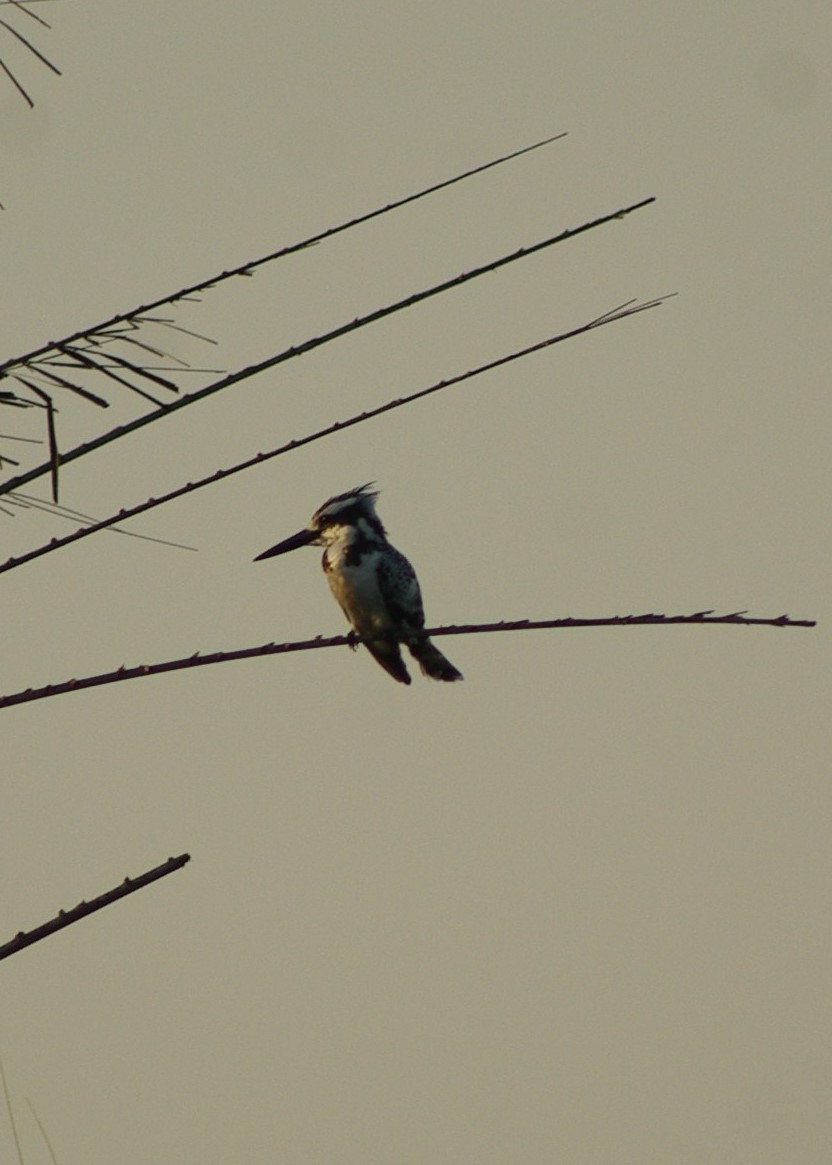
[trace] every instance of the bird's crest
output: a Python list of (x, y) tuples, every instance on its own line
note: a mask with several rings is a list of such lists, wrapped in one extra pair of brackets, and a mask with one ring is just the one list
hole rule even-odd
[(355, 524), (358, 518), (363, 517), (371, 520), (374, 524), (379, 522), (375, 509), (375, 502), (380, 492), (374, 489), (375, 482), (369, 482), (330, 498), (317, 509), (310, 521), (310, 527), (321, 528), (328, 525), (341, 524), (349, 525)]

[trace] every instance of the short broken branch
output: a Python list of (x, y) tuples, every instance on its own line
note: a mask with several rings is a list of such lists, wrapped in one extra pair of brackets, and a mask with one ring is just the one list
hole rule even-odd
[(54, 918), (28, 932), (20, 932), (11, 940), (0, 947), (0, 960), (1, 960), (96, 911), (183, 867), (190, 859), (190, 854), (183, 854), (178, 857), (169, 859), (161, 865), (133, 879), (126, 877), (121, 884), (88, 902), (84, 901), (68, 911), (61, 910)]

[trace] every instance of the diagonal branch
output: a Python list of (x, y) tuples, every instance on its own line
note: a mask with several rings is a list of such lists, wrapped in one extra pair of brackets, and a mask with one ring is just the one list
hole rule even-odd
[(39, 60), (57, 75), (61, 76), (61, 71), (22, 34), (4, 19), (0, 19), (0, 26), (4, 27), (7, 31), (21, 43)]
[[(21, 44), (44, 65), (57, 75), (61, 76), (61, 71), (25, 36), (4, 18), (0, 18), (0, 26)], [(34, 101), (23, 85), (4, 60), (0, 59), (0, 68), (26, 102), (30, 108), (34, 108)], [(4, 0), (4, 4), (8, 4), (16, 12), (30, 17), (49, 30), (50, 25), (38, 15), (25, 7), (21, 0)]]
[(19, 93), (32, 109), (34, 106), (34, 102), (29, 94), (3, 60), (0, 57), (0, 68)]
[(44, 19), (27, 6), (33, 0), (0, 0), (0, 4), (13, 6), (15, 10), (25, 14), (33, 19), (44, 27), (50, 29), (51, 25)]
[[(278, 644), (274, 643), (231, 651), (192, 655), (156, 664), (121, 667), (113, 671), (26, 690), (0, 697), (0, 709), (111, 683), (196, 667), (259, 657), (325, 648), (349, 646), (379, 638), (351, 634)], [(718, 616), (709, 610), (687, 615), (668, 616), (657, 614), (540, 620), (520, 620), (481, 624), (451, 625), (425, 629), (425, 634), (431, 637), (470, 634), (609, 626), (619, 627), (693, 624), (786, 627), (815, 627), (815, 620), (792, 619), (787, 614), (771, 618), (749, 616), (744, 611)]]
[[(562, 139), (566, 134), (560, 133), (487, 162), (370, 211), (318, 232), (298, 242), (286, 245), (279, 249), (126, 312), (115, 315), (106, 321), (78, 331), (63, 339), (63, 343), (71, 344), (162, 307), (171, 305), (214, 287), (231, 278), (248, 275), (259, 267), (304, 249), (469, 178)], [(52, 351), (56, 345), (50, 342), (24, 355), (0, 364), (0, 377), (10, 366), (28, 363)]]
[(11, 940), (0, 947), (0, 960), (56, 932), (165, 876), (181, 868), (190, 861), (190, 854), (184, 854), (174, 858), (170, 858), (163, 864), (133, 879), (128, 877), (118, 886), (87, 902), (83, 901), (68, 911), (61, 910), (54, 918), (28, 932), (20, 932)]
[(27, 1097), (27, 1104), (37, 1125), (51, 1159), (53, 1165), (59, 1165), (57, 1157), (45, 1127), (42, 1121), (29, 1098)]
[(158, 309), (190, 299), (232, 278), (250, 275), (259, 267), (300, 251), (371, 220), (564, 138), (566, 134), (560, 133), (477, 166), (384, 205), (318, 232), (301, 240), (147, 303), (112, 317), (108, 320), (82, 329), (56, 342), (51, 341), (25, 354), (0, 363), (0, 379), (13, 368), (39, 363), (63, 345), (72, 345), (82, 341), (93, 342), (96, 337), (119, 338), (125, 342), (124, 331), (137, 329), (142, 323), (155, 323), (171, 327), (190, 335), (199, 335), (184, 328), (178, 328), (171, 320), (148, 315)]
[[(61, 455), (61, 463), (66, 463), (161, 418), (172, 414), (232, 385), (313, 350), (341, 337), (510, 264), (599, 227), (620, 219), (655, 202), (656, 198), (652, 196), (635, 203), (507, 254), (370, 312), (227, 376), (168, 404), (164, 408), (141, 416)], [(0, 485), (0, 494), (27, 484), (48, 471), (48, 465), (43, 464)]]
[[(267, 452), (261, 452), (246, 460), (228, 468), (218, 470), (200, 480), (179, 487), (157, 498), (153, 498), (60, 538), (56, 538), (0, 565), (1, 574), (106, 528), (209, 485), (360, 423), (530, 354), (605, 325), (660, 305), (664, 300), (660, 298), (641, 303), (631, 301), (567, 332), (562, 333), (458, 375), (333, 424)], [(250, 369), (239, 375), (251, 375)]]
[[(210, 343), (218, 341), (176, 324), (171, 318), (152, 314), (159, 308), (172, 306), (185, 301), (198, 301), (202, 293), (231, 278), (252, 275), (258, 267), (289, 255), (495, 167), (557, 141), (567, 135), (561, 133), (492, 160), (289, 245), (139, 307), (77, 332), (57, 342), (52, 341), (28, 353), (0, 364), (0, 379), (19, 370), (48, 377), (85, 398), (106, 406), (108, 402), (95, 393), (47, 371), (47, 366), (66, 365), (64, 357), (69, 356), (69, 368), (85, 367), (88, 377), (103, 388), (107, 385), (106, 365), (82, 359), (77, 346), (87, 349), (106, 346), (109, 360), (140, 378), (144, 377), (178, 393), (179, 387), (166, 378), (156, 378), (147, 363), (112, 355), (112, 345), (118, 343), (156, 355), (168, 362), (161, 369), (170, 372), (208, 372), (217, 370), (195, 369), (172, 353), (164, 352), (155, 344), (130, 334), (142, 331), (143, 338), (152, 327), (165, 327)], [(48, 471), (50, 466), (43, 464), (9, 482), (0, 491), (19, 487)], [(156, 413), (164, 410), (164, 404), (148, 394), (144, 394), (156, 409), (146, 420), (156, 419)], [(98, 446), (92, 442), (72, 452), (73, 457)], [(115, 439), (131, 429), (115, 430), (107, 439)], [(132, 383), (121, 381), (136, 392), (141, 392)]]

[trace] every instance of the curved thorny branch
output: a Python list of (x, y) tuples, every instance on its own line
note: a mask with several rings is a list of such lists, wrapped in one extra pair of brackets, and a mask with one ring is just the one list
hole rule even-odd
[[(107, 684), (197, 667), (246, 659), (334, 647), (354, 646), (380, 637), (350, 634), (277, 644), (273, 643), (235, 650), (193, 655), (155, 664), (130, 667), (122, 666), (115, 670), (81, 678), (75, 678), (38, 688), (32, 688), (0, 697), (0, 709)], [(442, 636), (610, 626), (727, 625), (783, 627), (815, 627), (815, 620), (793, 619), (786, 614), (770, 618), (750, 616), (744, 611), (719, 616), (709, 610), (687, 615), (649, 614), (590, 618), (567, 618), (544, 620), (522, 620), (480, 624), (449, 625), (425, 629), (424, 634), (433, 638)]]
[[(172, 393), (180, 406), (227, 386), (225, 380), (183, 397), (178, 379), (182, 374), (219, 374), (219, 370), (193, 367), (168, 350), (168, 340), (176, 331), (216, 345), (216, 340), (179, 325), (170, 311), (183, 302), (199, 302), (203, 293), (234, 277), (250, 276), (260, 267), (285, 257), (565, 137), (561, 133), (492, 160), (262, 256), (67, 336), (0, 363), (0, 379), (14, 380), (27, 390), (22, 396), (16, 391), (0, 393), (0, 404), (28, 406), (48, 404), (53, 421), (52, 399), (67, 393), (103, 408), (109, 407), (111, 394), (129, 391), (148, 403), (152, 409), (130, 424), (117, 426), (94, 440), (59, 454), (55, 441), (50, 441), (50, 460), (17, 475), (0, 486), (0, 494), (13, 490), (49, 472), (53, 481), (53, 500), (57, 501), (57, 475), (59, 465), (121, 437), (140, 426), (157, 420), (173, 407)], [(299, 354), (348, 331), (352, 326), (302, 344), (290, 354)], [(0, 470), (4, 461), (18, 464), (10, 457), (0, 457)], [(376, 319), (398, 308), (383, 309)]]
[[(437, 392), (545, 348), (586, 333), (594, 329), (660, 305), (665, 299), (661, 298), (641, 303), (634, 301), (621, 305), (576, 328), (549, 338), (456, 376), (443, 380), (405, 396), (387, 402), (379, 407), (359, 413), (300, 438), (292, 440), (274, 449), (263, 452), (225, 469), (220, 469), (197, 481), (188, 483), (156, 498), (151, 498), (129, 509), (122, 509), (108, 518), (88, 524), (72, 533), (50, 541), (0, 565), (0, 574), (57, 550), (103, 529), (109, 528), (175, 499), (311, 443)], [(235, 375), (240, 379), (254, 374), (250, 368)], [(16, 492), (12, 497), (27, 497)]]

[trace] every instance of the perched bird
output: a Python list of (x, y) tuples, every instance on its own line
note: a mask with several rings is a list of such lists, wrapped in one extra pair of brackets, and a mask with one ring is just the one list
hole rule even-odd
[(409, 561), (387, 541), (385, 529), (376, 513), (375, 504), (378, 492), (368, 483), (329, 499), (313, 515), (306, 528), (257, 556), (256, 561), (279, 555), (305, 545), (324, 546), (322, 563), (330, 588), (354, 631), (360, 636), (380, 636), (364, 644), (366, 648), (386, 671), (399, 682), (410, 685), (411, 679), (400, 652), (400, 643), (405, 644), (425, 675), (446, 682), (461, 680), (463, 675), (452, 665), (423, 632), (425, 619), (420, 589), (416, 575)]

